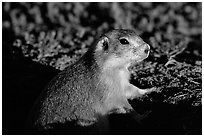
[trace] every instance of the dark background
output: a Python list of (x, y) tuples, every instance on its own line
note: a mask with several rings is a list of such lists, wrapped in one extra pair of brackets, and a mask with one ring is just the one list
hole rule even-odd
[(45, 86), (51, 79), (55, 75), (66, 67), (74, 62), (85, 53), (93, 41), (95, 36), (113, 28), (134, 29), (151, 47), (151, 52), (148, 58), (144, 61), (132, 67), (132, 74), (131, 83), (141, 88), (157, 87), (159, 92), (147, 95), (142, 98), (136, 99), (130, 102), (135, 110), (139, 113), (151, 112), (140, 127), (125, 116), (114, 115), (110, 118), (113, 129), (113, 134), (202, 134), (202, 104), (201, 100), (202, 96), (201, 89), (202, 77), (202, 38), (202, 3), (3, 3), (2, 6), (2, 47), (3, 86), (2, 93), (2, 100), (3, 108), (2, 113), (3, 125), (2, 124), (3, 134), (24, 134), (24, 124), (30, 110), (35, 100)]

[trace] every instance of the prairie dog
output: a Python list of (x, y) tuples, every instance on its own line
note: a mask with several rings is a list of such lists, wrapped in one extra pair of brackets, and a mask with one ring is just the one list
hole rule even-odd
[(112, 113), (127, 113), (131, 110), (133, 110), (127, 99), (131, 99), (142, 96), (151, 90), (140, 89), (129, 83), (130, 73), (127, 68), (134, 63), (139, 62), (148, 57), (150, 49), (149, 45), (142, 40), (134, 31), (118, 29), (107, 32), (94, 42), (93, 44), (81, 59), (72, 65), (67, 67), (52, 80), (45, 89), (39, 98), (34, 108), (34, 114), (31, 121), (33, 127), (40, 131), (52, 129), (58, 124), (66, 124), (71, 122), (80, 127), (96, 127), (99, 129), (93, 130), (98, 134), (102, 134), (108, 129), (108, 121), (107, 116)]

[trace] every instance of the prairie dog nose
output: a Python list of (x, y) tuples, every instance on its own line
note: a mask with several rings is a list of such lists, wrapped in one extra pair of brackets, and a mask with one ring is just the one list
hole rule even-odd
[(148, 54), (150, 51), (150, 46), (148, 44), (144, 44), (145, 48), (144, 49), (144, 53)]

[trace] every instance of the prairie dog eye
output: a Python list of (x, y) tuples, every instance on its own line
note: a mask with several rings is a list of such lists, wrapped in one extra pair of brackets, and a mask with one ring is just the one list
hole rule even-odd
[(124, 44), (129, 44), (128, 40), (124, 38), (122, 38), (119, 40), (121, 44), (126, 45)]

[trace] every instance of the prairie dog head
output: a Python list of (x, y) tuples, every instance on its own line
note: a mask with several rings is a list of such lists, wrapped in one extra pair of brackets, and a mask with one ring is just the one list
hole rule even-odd
[(113, 30), (108, 32), (101, 36), (101, 37), (97, 42), (95, 49), (95, 55), (97, 60), (101, 63), (103, 63), (103, 67), (108, 68), (122, 67), (126, 66), (127, 67), (132, 63), (141, 61), (148, 57), (150, 49), (150, 46), (141, 39), (134, 31), (130, 30), (123, 30), (119, 29), (121, 30)]

